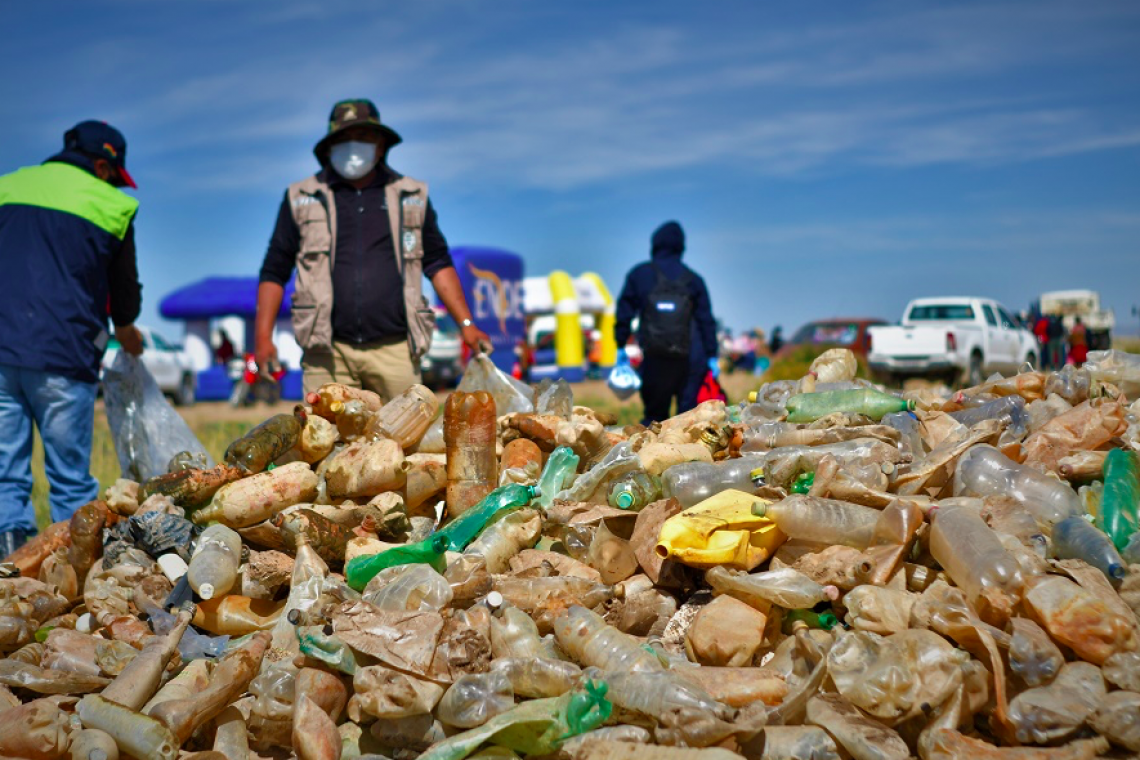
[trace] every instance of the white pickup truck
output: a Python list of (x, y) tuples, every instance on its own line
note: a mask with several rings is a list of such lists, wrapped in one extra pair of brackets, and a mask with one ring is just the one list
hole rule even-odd
[(891, 382), (920, 375), (945, 377), (951, 381), (960, 380), (969, 385), (978, 384), (995, 371), (1010, 375), (1026, 362), (1037, 366), (1038, 346), (1034, 335), (1018, 323), (1002, 305), (990, 299), (962, 297), (919, 298), (909, 303), (899, 325), (871, 327), (868, 363), (872, 371)]

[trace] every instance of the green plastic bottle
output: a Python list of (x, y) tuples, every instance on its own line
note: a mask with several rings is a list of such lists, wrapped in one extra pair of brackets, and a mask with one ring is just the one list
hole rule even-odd
[(372, 555), (355, 557), (346, 564), (345, 575), (348, 585), (355, 590), (362, 591), (371, 579), (386, 568), (409, 564), (422, 563), (428, 564), (438, 572), (442, 573), (446, 568), (445, 556), (446, 546), (436, 549), (439, 542), (435, 541), (435, 535), (417, 543), (394, 547)]
[(569, 447), (559, 446), (549, 456), (538, 482), (539, 493), (538, 502), (544, 509), (549, 507), (557, 493), (567, 487), (578, 466), (580, 458)]
[(539, 491), (537, 487), (512, 483), (496, 488), (481, 500), (428, 538), (441, 551), (451, 550), (457, 552), (462, 552), (500, 512), (513, 510), (526, 506), (538, 495)]
[(916, 402), (870, 389), (851, 390), (798, 394), (788, 399), (786, 406), (788, 412), (787, 421), (794, 423), (809, 423), (837, 412), (845, 412), (861, 414), (877, 421), (887, 414), (914, 410)]
[(803, 621), (809, 628), (827, 630), (829, 631), (837, 625), (839, 621), (834, 612), (829, 609), (819, 612), (809, 609), (795, 609), (786, 611), (782, 621), (781, 629), (784, 634), (789, 635), (793, 633), (792, 626), (795, 621)]
[(1103, 467), (1104, 487), (1099, 518), (1100, 526), (1119, 550), (1123, 550), (1140, 527), (1140, 506), (1140, 469), (1136, 454), (1122, 449), (1114, 449), (1108, 453)]
[(814, 483), (814, 472), (803, 472), (798, 475), (791, 487), (791, 492), (799, 494), (808, 494)]

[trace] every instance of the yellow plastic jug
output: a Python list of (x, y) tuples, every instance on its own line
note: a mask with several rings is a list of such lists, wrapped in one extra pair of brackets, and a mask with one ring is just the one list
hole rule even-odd
[(752, 570), (766, 560), (787, 538), (769, 518), (755, 516), (752, 511), (753, 504), (770, 502), (739, 490), (725, 490), (664, 521), (661, 527), (656, 548), (657, 554), (663, 558), (674, 558), (684, 564), (698, 568), (708, 568), (719, 565), (747, 571)]

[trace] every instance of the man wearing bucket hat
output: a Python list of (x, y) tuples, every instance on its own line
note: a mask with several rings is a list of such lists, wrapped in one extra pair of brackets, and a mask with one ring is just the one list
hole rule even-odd
[(344, 100), (333, 106), (328, 132), (313, 149), (321, 167), (318, 173), (289, 187), (280, 207), (275, 228), (260, 272), (255, 330), (255, 357), (262, 368), (277, 358), (272, 334), (289, 278), (297, 272), (290, 312), (296, 340), (303, 350), (304, 387), (308, 392), (329, 381), (374, 390), (388, 401), (419, 380), (420, 362), (430, 346), (435, 314), (422, 296), (422, 277), (427, 276), (449, 313), (461, 327), (463, 341), (475, 352), (490, 343), (488, 336), (475, 326), (424, 183), (399, 174), (387, 166), (386, 153), (402, 138), (382, 121), (375, 105), (367, 99)]
[(141, 291), (137, 273), (133, 224), (138, 202), (117, 188), (135, 185), (125, 166), (126, 144), (121, 132), (101, 121), (84, 121), (64, 133), (64, 150), (42, 163), (0, 177), (0, 260), (4, 261), (5, 277), (0, 278), (0, 323), (5, 327), (0, 345), (0, 515), (0, 556), (6, 556), (37, 531), (31, 499), (33, 424), (38, 428), (44, 445), (52, 522), (62, 521), (97, 495), (98, 484), (89, 471), (99, 366), (108, 340), (108, 315), (114, 325), (114, 335), (128, 354), (142, 353), (142, 337), (133, 323), (140, 311)]

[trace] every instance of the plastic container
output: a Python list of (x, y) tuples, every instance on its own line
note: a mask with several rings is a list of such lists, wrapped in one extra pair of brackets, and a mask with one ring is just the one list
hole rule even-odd
[(1016, 617), (1011, 620), (1013, 631), (1009, 645), (1009, 659), (1010, 669), (1030, 687), (1042, 686), (1052, 681), (1065, 663), (1064, 657), (1059, 648), (1038, 624), (1026, 618)]
[(667, 469), (662, 476), (662, 491), (664, 495), (674, 497), (686, 508), (691, 507), (720, 492), (732, 489), (740, 491), (749, 492), (753, 490), (751, 474), (754, 469), (762, 466), (764, 459), (760, 456), (747, 456), (717, 463), (691, 462), (675, 465)]
[(1015, 600), (1020, 597), (1024, 584), (1024, 578), (1019, 564), (1004, 548), (994, 531), (986, 525), (978, 513), (966, 507), (945, 507), (934, 511), (930, 542), (930, 552), (954, 581), (966, 594), (968, 599), (977, 606), (980, 599), (988, 598), (990, 589), (1002, 592)]
[(659, 480), (641, 471), (635, 471), (613, 482), (610, 488), (608, 500), (610, 506), (617, 508), (638, 511), (654, 501), (661, 495), (661, 484)]
[(439, 401), (434, 392), (422, 385), (418, 384), (412, 386), (383, 406), (369, 421), (363, 432), (365, 436), (374, 437), (382, 434), (395, 440), (406, 450), (416, 445), (424, 435), (437, 414), (439, 409)]
[(880, 511), (846, 502), (804, 495), (794, 494), (778, 502), (770, 503), (755, 501), (754, 513), (771, 520), (790, 538), (832, 545), (843, 545), (865, 550), (870, 543)]
[(574, 663), (535, 655), (530, 657), (495, 658), (491, 664), (492, 672), (501, 671), (508, 679), (515, 695), (529, 698), (543, 698), (560, 696), (574, 688), (582, 675), (582, 669)]
[(811, 422), (837, 412), (844, 412), (860, 414), (877, 421), (887, 414), (914, 410), (916, 402), (870, 389), (832, 391), (799, 394), (788, 399), (786, 405), (788, 422), (799, 423)]
[(362, 599), (381, 609), (393, 611), (439, 611), (448, 606), (453, 598), (452, 588), (443, 576), (428, 565), (418, 563), (389, 568), (378, 573), (367, 585), (362, 594)]
[(1017, 436), (1022, 438), (1028, 431), (1028, 415), (1026, 411), (1026, 400), (1020, 396), (1014, 395), (1002, 397), (988, 401), (978, 406), (950, 413), (950, 417), (967, 427), (971, 427), (985, 420), (998, 420)]
[(606, 696), (616, 706), (629, 711), (656, 718), (666, 715), (673, 711), (691, 710), (723, 720), (731, 719), (734, 713), (733, 709), (716, 701), (697, 685), (683, 679), (671, 672), (661, 670), (649, 672), (610, 671), (605, 673), (587, 670), (585, 676), (605, 680), (608, 687)]
[(573, 478), (579, 463), (579, 457), (568, 447), (559, 445), (549, 456), (543, 469), (538, 482), (539, 493), (537, 501), (544, 509), (550, 506), (556, 495), (567, 487)]
[(605, 672), (618, 674), (639, 671), (658, 671), (664, 669), (659, 660), (632, 637), (607, 624), (601, 616), (589, 609), (573, 604), (565, 614), (554, 621), (554, 632), (560, 647), (579, 663), (585, 666), (594, 666)]
[(436, 716), (445, 724), (462, 728), (472, 728), (483, 724), (493, 717), (514, 707), (514, 694), (511, 682), (506, 673), (498, 669), (483, 673), (462, 675), (445, 691), (436, 708)]
[(504, 606), (490, 619), (490, 637), (492, 654), (495, 659), (527, 659), (540, 657), (543, 650), (542, 640), (533, 619), (525, 612), (515, 606)]
[(225, 453), (225, 461), (232, 466), (238, 467), (250, 473), (258, 473), (264, 471), (268, 465), (276, 460), (296, 445), (300, 437), (304, 424), (304, 412), (298, 412), (293, 414), (279, 414), (269, 418), (232, 443)]
[(1118, 549), (1124, 549), (1140, 526), (1140, 468), (1136, 454), (1122, 449), (1113, 449), (1107, 456), (1104, 465), (1104, 487), (1099, 518), (1099, 523)]
[(484, 391), (466, 393), (457, 391), (447, 398), (444, 414), (444, 432), (447, 460), (446, 465), (448, 478), (447, 493), (447, 513), (452, 516), (459, 515), (478, 503), (494, 489), (498, 482), (498, 459), (496, 454), (497, 430), (496, 405), (490, 394)]
[(330, 421), (335, 420), (335, 414), (331, 409), (333, 403), (339, 402), (343, 403), (352, 400), (360, 400), (368, 410), (375, 412), (382, 408), (383, 402), (379, 395), (371, 391), (351, 387), (338, 383), (328, 383), (319, 387), (316, 391), (306, 394), (305, 400), (312, 408), (314, 413)]
[(661, 526), (655, 548), (656, 555), (663, 559), (672, 558), (692, 567), (705, 568), (722, 565), (741, 570), (751, 570), (766, 560), (786, 538), (769, 516), (755, 514), (756, 510), (766, 507), (767, 503), (748, 493), (736, 490), (726, 490), (666, 520)]
[(1059, 522), (1054, 528), (1052, 538), (1054, 556), (1059, 559), (1080, 559), (1101, 571), (1114, 586), (1119, 586), (1124, 578), (1126, 571), (1122, 558), (1107, 535), (1089, 523), (1082, 516), (1074, 515)]
[(995, 448), (988, 445), (976, 445), (968, 450), (958, 461), (954, 479), (954, 492), (956, 496), (1008, 496), (1014, 498), (1029, 510), (1042, 526), (1048, 529), (1065, 518), (1081, 512), (1081, 502), (1076, 493), (1069, 486), (1038, 471), (1012, 461)]
[(414, 563), (425, 563), (438, 572), (445, 570), (444, 548), (432, 536), (422, 541), (390, 548), (376, 554), (355, 557), (345, 564), (345, 578), (350, 588), (361, 592), (379, 572), (387, 568)]
[(344, 402), (335, 402), (329, 407), (335, 415), (335, 424), (341, 441), (348, 443), (358, 440), (365, 435), (365, 431), (374, 414), (359, 400), (351, 400)]
[(640, 458), (632, 450), (629, 442), (625, 441), (612, 447), (598, 463), (576, 478), (569, 487), (556, 494), (555, 498), (568, 501), (576, 501), (596, 503), (604, 503), (608, 497), (609, 484), (618, 479), (632, 472), (643, 470)]
[(489, 491), (478, 503), (471, 505), (460, 515), (434, 534), (431, 538), (438, 548), (459, 552), (463, 551), (495, 517), (501, 513), (526, 506), (537, 494), (537, 487), (514, 484), (509, 484)]
[(811, 608), (823, 601), (835, 601), (838, 597), (838, 588), (820, 585), (801, 573), (789, 567), (752, 574), (732, 570), (722, 566), (716, 566), (708, 570), (705, 575), (706, 581), (717, 594), (727, 594), (764, 611), (771, 604), (787, 609)]
[(188, 582), (201, 599), (208, 600), (228, 593), (236, 581), (241, 558), (242, 539), (235, 531), (221, 524), (214, 524), (207, 527), (199, 537), (187, 571)]

